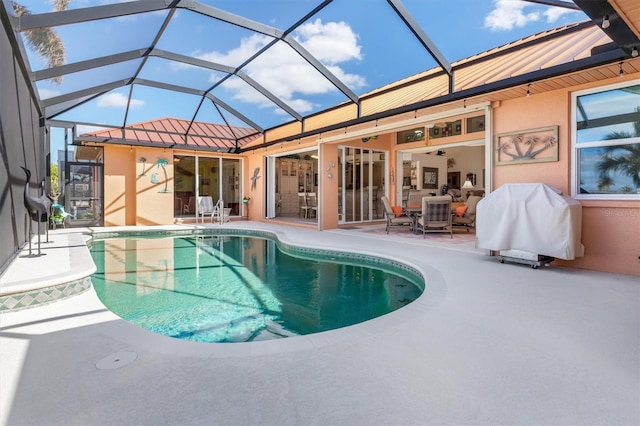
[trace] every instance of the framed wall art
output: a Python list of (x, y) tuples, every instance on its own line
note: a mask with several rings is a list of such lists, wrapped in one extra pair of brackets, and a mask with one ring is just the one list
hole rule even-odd
[(558, 161), (558, 126), (545, 127), (514, 132), (502, 133), (496, 135), (494, 148), (496, 165), (520, 164), (524, 163), (547, 162)]
[(430, 189), (438, 189), (438, 168), (423, 167), (423, 188)]

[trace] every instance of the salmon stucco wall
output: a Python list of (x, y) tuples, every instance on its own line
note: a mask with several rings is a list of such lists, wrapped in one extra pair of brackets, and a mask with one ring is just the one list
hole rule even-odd
[[(571, 92), (565, 89), (503, 102), (494, 111), (494, 134), (558, 125), (558, 161), (523, 164), (495, 165), (493, 172), (493, 190), (505, 183), (520, 182), (541, 182), (551, 185), (567, 194), (571, 194), (571, 159), (573, 155), (571, 145)], [(582, 242), (585, 247), (585, 256), (571, 261), (556, 261), (557, 263), (572, 267), (640, 276), (640, 201), (590, 200), (579, 200), (582, 205)], [(599, 83), (577, 87), (572, 90), (580, 90), (621, 82), (611, 80)], [(636, 73), (635, 80), (640, 77)]]
[(173, 177), (173, 153), (158, 149), (139, 147), (134, 149), (136, 169), (134, 176), (137, 207), (135, 219), (135, 225), (149, 225), (168, 224), (172, 223), (174, 214), (173, 205), (174, 196), (173, 191), (174, 182)]
[(104, 206), (105, 226), (146, 225), (169, 224), (173, 222), (173, 160), (171, 154), (158, 149), (139, 147), (105, 146), (104, 151), (105, 158), (104, 165)]
[(319, 204), (321, 208), (321, 220), (320, 229), (334, 229), (338, 227), (338, 201), (339, 193), (338, 189), (339, 175), (340, 171), (338, 167), (338, 144), (326, 144), (321, 146), (320, 151), (320, 157), (322, 161), (319, 168), (319, 172), (320, 190), (319, 199), (324, 201)]
[[(243, 165), (243, 196), (250, 198), (249, 204), (243, 204), (243, 210), (240, 214), (250, 220), (264, 220), (266, 216), (265, 212), (266, 198), (265, 200), (266, 188), (265, 155), (253, 155), (244, 158)], [(258, 176), (255, 182), (255, 186), (252, 190), (252, 177), (256, 169), (259, 169)]]
[(496, 165), (493, 172), (494, 189), (505, 183), (517, 183), (542, 182), (552, 186), (566, 193), (570, 193), (569, 171), (570, 167), (570, 149), (569, 128), (570, 112), (569, 107), (570, 97), (567, 91), (555, 91), (553, 92), (502, 102), (499, 107), (494, 108), (494, 137), (492, 143), (492, 155), (495, 156), (496, 145), (495, 136), (502, 133), (517, 132), (552, 126), (558, 126), (558, 161), (518, 164)]
[(134, 188), (135, 160), (135, 153), (128, 148), (120, 146), (104, 146), (104, 226), (116, 226), (135, 225), (136, 203), (136, 196)]

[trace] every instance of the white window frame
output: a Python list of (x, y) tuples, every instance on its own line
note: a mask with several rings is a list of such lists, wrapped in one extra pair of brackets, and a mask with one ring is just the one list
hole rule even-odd
[(620, 83), (572, 92), (571, 97), (571, 190), (573, 198), (583, 200), (618, 200), (623, 201), (640, 200), (640, 193), (618, 194), (584, 194), (580, 193), (580, 179), (578, 159), (579, 157), (578, 151), (582, 148), (589, 148), (605, 146), (622, 145), (640, 143), (640, 137), (621, 139), (614, 141), (607, 141), (583, 142), (578, 147), (577, 138), (577, 101), (578, 97), (591, 94), (604, 92), (630, 86), (640, 85), (640, 80), (633, 80), (622, 83)]

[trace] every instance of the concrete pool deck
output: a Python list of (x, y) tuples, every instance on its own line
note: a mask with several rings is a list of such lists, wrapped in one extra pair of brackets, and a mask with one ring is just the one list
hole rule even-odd
[[(92, 290), (46, 305), (0, 314), (0, 424), (94, 425), (109, 424), (342, 425), (472, 424), (601, 425), (640, 425), (640, 280), (636, 277), (565, 268), (554, 265), (536, 270), (523, 265), (502, 264), (468, 244), (449, 245), (364, 232), (360, 229), (321, 231), (257, 222), (233, 222), (222, 226), (274, 231), (283, 241), (308, 246), (346, 249), (400, 260), (419, 268), (426, 277), (426, 291), (418, 300), (391, 314), (345, 329), (281, 340), (235, 344), (199, 344), (156, 335), (121, 320), (104, 307)], [(92, 273), (74, 229), (51, 232), (52, 244), (43, 246), (44, 257), (17, 258), (0, 279), (0, 291), (6, 291), (7, 284), (21, 286), (55, 282), (57, 275)], [(55, 280), (51, 276), (45, 264), (57, 267)]]

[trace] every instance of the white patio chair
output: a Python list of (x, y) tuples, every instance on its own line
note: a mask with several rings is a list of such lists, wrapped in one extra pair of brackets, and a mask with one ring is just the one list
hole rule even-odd
[(198, 222), (199, 217), (204, 224), (204, 216), (212, 214), (214, 210), (214, 206), (213, 201), (211, 196), (199, 196), (198, 199), (196, 217), (196, 222)]

